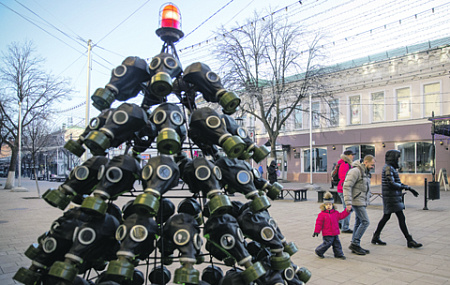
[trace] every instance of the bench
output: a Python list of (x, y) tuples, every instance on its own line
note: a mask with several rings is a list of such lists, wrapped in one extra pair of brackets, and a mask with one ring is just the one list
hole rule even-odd
[(334, 202), (336, 204), (342, 204), (342, 202), (337, 192), (337, 190), (317, 190), (318, 196), (318, 202), (321, 203), (323, 202), (323, 197), (326, 192), (330, 192), (333, 196)]
[[(279, 194), (278, 199), (283, 199), (288, 195), (294, 199), (294, 202), (305, 201), (307, 200), (307, 188), (300, 188), (298, 189), (282, 189)], [(292, 194), (293, 192), (294, 194), (294, 195)]]

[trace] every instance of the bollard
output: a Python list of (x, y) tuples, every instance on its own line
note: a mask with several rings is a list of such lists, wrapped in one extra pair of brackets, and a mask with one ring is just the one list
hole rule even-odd
[(423, 210), (428, 210), (427, 205), (427, 198), (428, 194), (427, 187), (428, 183), (427, 185), (427, 180), (425, 177), (424, 182), (424, 206)]

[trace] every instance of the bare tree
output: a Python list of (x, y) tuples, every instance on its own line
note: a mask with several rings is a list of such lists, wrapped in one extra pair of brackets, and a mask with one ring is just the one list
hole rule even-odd
[(253, 18), (239, 28), (229, 32), (224, 29), (221, 30), (217, 47), (217, 54), (223, 64), (221, 68), (224, 83), (234, 89), (242, 91), (240, 95), (242, 100), (241, 108), (242, 112), (253, 116), (262, 123), (267, 131), (272, 148), (271, 153), (272, 158), (276, 157), (275, 147), (276, 141), (286, 122), (296, 109), (309, 112), (309, 108), (300, 109), (300, 102), (311, 94), (316, 98), (326, 98), (328, 94), (327, 89), (320, 76), (323, 70), (319, 64), (323, 58), (319, 42), (321, 37), (307, 32), (299, 23), (291, 23), (288, 19), (282, 20), (274, 18), (273, 14), (262, 19), (256, 12)]
[[(46, 156), (48, 151), (47, 147), (49, 146), (52, 136), (50, 131), (51, 129), (46, 123), (46, 121), (38, 119), (35, 119), (28, 124), (23, 130), (24, 138), (26, 145), (23, 149), (30, 153), (30, 163), (33, 167), (33, 172), (35, 179), (38, 196), (40, 198), (40, 189), (38, 184), (38, 180), (37, 169), (33, 166), (37, 165), (40, 160), (38, 158), (39, 154), (44, 153), (44, 159), (46, 160)], [(46, 176), (47, 172), (43, 175)]]
[(56, 78), (52, 75), (45, 72), (43, 68), (44, 60), (35, 54), (35, 50), (32, 42), (26, 42), (22, 44), (14, 43), (10, 45), (7, 53), (2, 55), (2, 59), (0, 67), (0, 78), (1, 82), (0, 99), (0, 114), (4, 121), (3, 125), (9, 133), (13, 140), (3, 140), (11, 148), (12, 152), (8, 177), (5, 185), (5, 189), (11, 189), (14, 185), (14, 175), (16, 168), (17, 157), (19, 146), (18, 136), (19, 126), (18, 115), (19, 105), (22, 105), (22, 116), (21, 123), (23, 128), (27, 127), (30, 123), (37, 119), (46, 119), (52, 111), (53, 104), (59, 102), (72, 92), (67, 80)]

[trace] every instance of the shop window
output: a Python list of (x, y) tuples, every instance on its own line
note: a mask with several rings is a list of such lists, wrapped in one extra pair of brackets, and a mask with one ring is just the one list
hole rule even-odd
[(401, 152), (401, 156), (399, 162), (400, 169), (399, 170), (400, 173), (432, 173), (432, 163), (433, 145), (428, 142), (408, 142), (408, 143), (397, 144), (397, 149)]
[[(312, 151), (312, 172), (327, 172), (327, 152), (326, 148), (313, 148)], [(310, 165), (310, 150), (308, 147), (307, 149), (303, 149), (303, 172), (311, 172)]]

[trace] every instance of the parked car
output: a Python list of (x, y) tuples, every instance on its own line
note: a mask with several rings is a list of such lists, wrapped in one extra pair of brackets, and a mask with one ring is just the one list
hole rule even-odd
[(49, 178), (49, 181), (58, 182), (65, 182), (67, 178), (65, 175), (61, 175), (51, 174)]
[[(37, 179), (40, 180), (44, 180), (45, 178), (43, 174), (39, 174), (38, 172), (37, 177)], [(35, 180), (35, 176), (34, 173), (32, 173), (30, 178), (31, 180)]]

